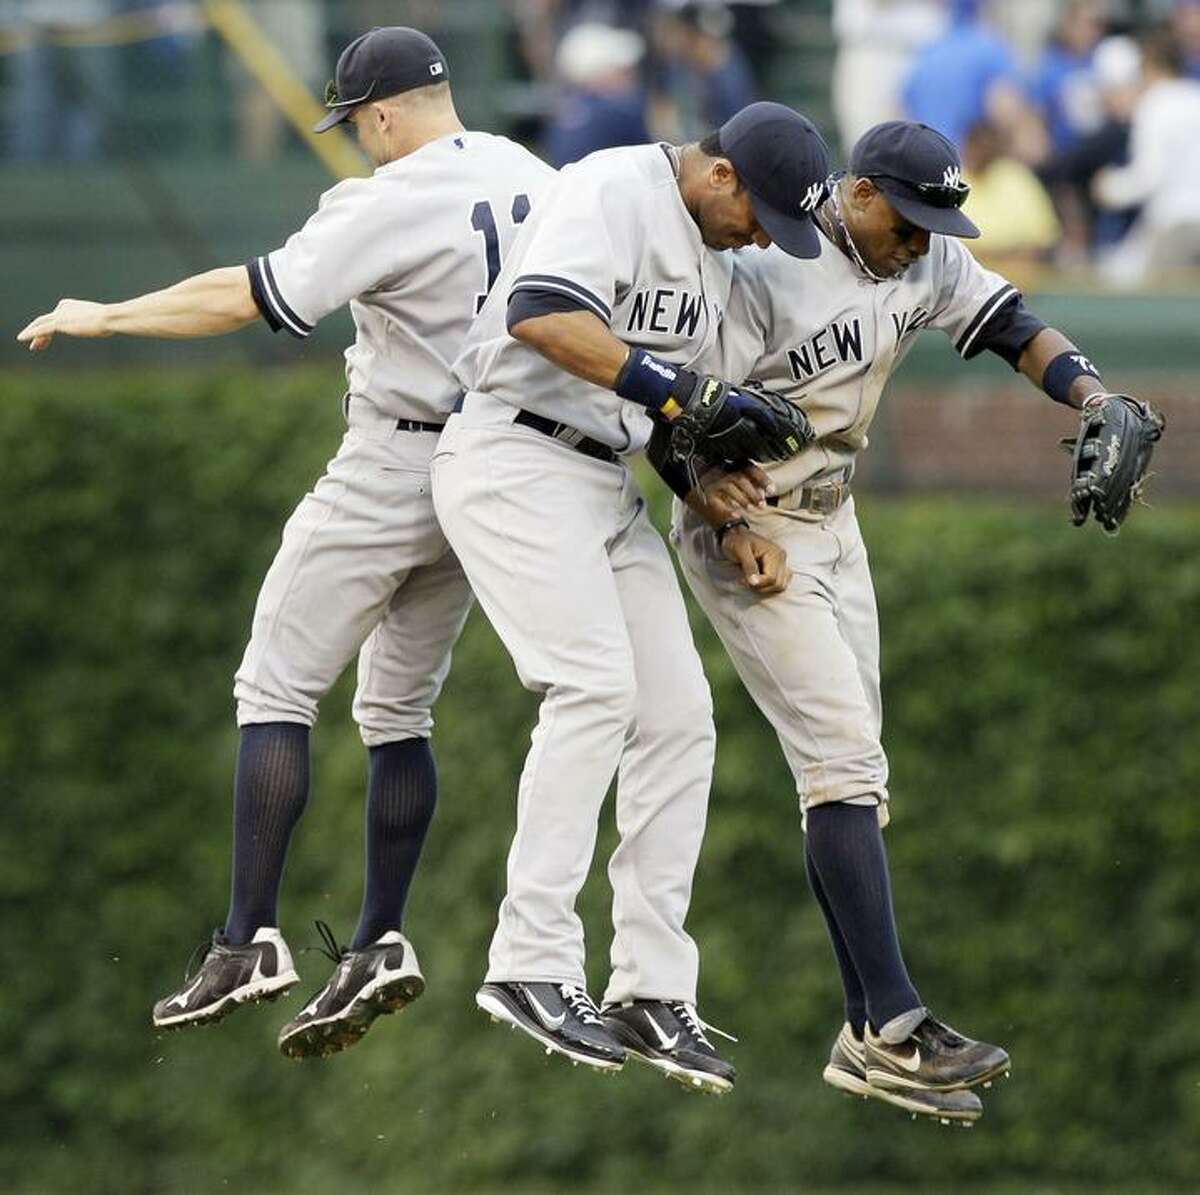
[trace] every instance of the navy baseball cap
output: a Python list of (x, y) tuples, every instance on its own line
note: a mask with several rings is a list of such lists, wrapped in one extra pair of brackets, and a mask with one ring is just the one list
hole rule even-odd
[(829, 152), (819, 132), (808, 119), (783, 104), (759, 101), (740, 110), (721, 127), (718, 134), (722, 155), (728, 158), (749, 193), (756, 220), (775, 243), (789, 255), (800, 258), (816, 258), (820, 252), (820, 243), (813, 220), (815, 211), (828, 194), (827, 180), (830, 173)]
[(917, 227), (931, 232), (966, 238), (978, 237), (981, 231), (960, 209), (971, 189), (961, 178), (961, 162), (955, 146), (943, 135), (927, 125), (903, 121), (889, 121), (874, 126), (862, 135), (851, 151), (849, 167), (851, 175), (868, 178), (883, 192), (900, 215)]
[(443, 81), (449, 77), (445, 57), (432, 39), (420, 31), (406, 27), (384, 27), (373, 29), (355, 39), (342, 52), (337, 62), (335, 78), (327, 85), (325, 99), (329, 113), (314, 126), (313, 132), (323, 132), (346, 119), (358, 105)]

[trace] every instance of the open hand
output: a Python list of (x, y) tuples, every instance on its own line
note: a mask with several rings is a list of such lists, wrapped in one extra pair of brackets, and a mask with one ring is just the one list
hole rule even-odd
[(86, 338), (108, 337), (112, 334), (107, 325), (106, 304), (74, 299), (62, 299), (52, 311), (34, 318), (17, 336), (18, 341), (29, 345), (30, 351), (39, 352), (49, 347), (55, 334)]

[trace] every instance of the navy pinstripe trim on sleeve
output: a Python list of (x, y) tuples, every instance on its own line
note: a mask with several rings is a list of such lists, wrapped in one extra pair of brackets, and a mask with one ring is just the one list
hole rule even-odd
[(561, 292), (529, 289), (511, 292), (506, 310), (506, 325), (509, 332), (517, 325), (525, 320), (551, 314), (581, 311), (593, 312), (591, 308), (584, 305), (581, 300)]
[(250, 274), (252, 294), (256, 304), (269, 326), (276, 332), (282, 327), (298, 339), (304, 339), (311, 333), (313, 326), (302, 319), (294, 312), (282, 297), (272, 271), (268, 256), (264, 255), (249, 262), (247, 267)]
[(1019, 296), (1019, 292), (1011, 284), (1007, 284), (983, 303), (960, 337), (955, 346), (960, 355), (965, 358), (970, 355), (972, 347), (985, 326), (1006, 303)]
[(277, 332), (284, 326), (275, 316), (267, 302), (262, 285), (261, 272), (257, 258), (246, 263), (253, 300), (258, 309), (260, 314), (272, 332)]
[(521, 276), (512, 285), (510, 293), (527, 289), (559, 292), (572, 298), (592, 310), (607, 323), (611, 323), (612, 313), (608, 305), (596, 295), (578, 283), (566, 278), (548, 275), (535, 274)]

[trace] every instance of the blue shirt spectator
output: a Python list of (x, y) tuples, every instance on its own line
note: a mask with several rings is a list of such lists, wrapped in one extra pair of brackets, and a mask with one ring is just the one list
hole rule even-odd
[(596, 22), (585, 22), (567, 31), (556, 50), (555, 63), (560, 82), (558, 99), (544, 135), (544, 149), (551, 163), (557, 167), (577, 160), (594, 151), (619, 146), (645, 143), (651, 139), (646, 123), (647, 96), (637, 69), (646, 49), (644, 39), (634, 31)]
[(1092, 66), (1095, 49), (1106, 33), (1106, 13), (1102, 0), (1071, 0), (1064, 11), (1054, 38), (1044, 50), (1031, 78), (1029, 89), (1030, 96), (1041, 112), (1047, 126), (1052, 150), (1060, 153), (1071, 149), (1082, 137), (1095, 132), (1103, 121), (1099, 91), (1092, 76)]
[(907, 118), (935, 127), (961, 148), (969, 129), (987, 118), (989, 93), (998, 82), (1019, 86), (1020, 80), (1014, 56), (1006, 42), (977, 18), (977, 4), (967, 0), (955, 0), (952, 24), (946, 34), (919, 53), (902, 88), (901, 96)]
[(571, 89), (562, 94), (546, 131), (544, 149), (549, 162), (557, 168), (580, 159), (590, 153), (600, 149), (645, 143), (651, 139), (645, 120), (646, 95), (639, 86), (628, 91), (607, 94)]

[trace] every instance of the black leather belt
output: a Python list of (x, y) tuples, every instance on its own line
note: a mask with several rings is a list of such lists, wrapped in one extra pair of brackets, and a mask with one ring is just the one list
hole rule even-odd
[(531, 428), (565, 445), (586, 456), (609, 463), (616, 463), (617, 456), (613, 449), (599, 441), (585, 435), (574, 428), (526, 410), (520, 410), (514, 419), (514, 423)]
[(434, 432), (439, 433), (445, 428), (443, 424), (419, 420), (399, 419), (396, 425), (398, 430), (413, 432)]

